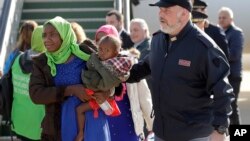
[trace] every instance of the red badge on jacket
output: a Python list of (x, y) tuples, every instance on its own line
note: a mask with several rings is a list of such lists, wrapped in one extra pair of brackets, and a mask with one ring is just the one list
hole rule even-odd
[(186, 67), (190, 67), (191, 65), (191, 61), (182, 59), (179, 59), (178, 65), (185, 66)]

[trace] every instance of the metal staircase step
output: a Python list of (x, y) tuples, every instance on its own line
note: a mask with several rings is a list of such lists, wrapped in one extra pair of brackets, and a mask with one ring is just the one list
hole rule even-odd
[(56, 16), (60, 16), (64, 18), (104, 18), (106, 14), (107, 11), (94, 11), (78, 12), (62, 11), (60, 12), (53, 12), (47, 13), (43, 12), (29, 13), (23, 13), (22, 15), (22, 19), (50, 19), (55, 17)]
[(23, 10), (22, 12), (21, 21), (20, 25), (21, 24), (26, 20), (33, 20), (37, 21), (40, 25), (44, 23), (44, 22), (57, 16), (60, 16), (66, 19), (71, 22), (73, 21), (79, 23), (84, 29), (88, 37), (93, 38), (95, 32), (97, 28), (104, 24), (105, 24), (105, 17), (107, 12), (113, 9), (114, 5), (114, 0), (24, 0)]
[(113, 5), (113, 0), (103, 0), (99, 1), (93, 0), (86, 1), (88, 0), (75, 1), (77, 2), (71, 1), (60, 1), (62, 2), (54, 1), (47, 1), (45, 0), (39, 1), (35, 0), (37, 1), (25, 1), (24, 9), (29, 9), (46, 8), (72, 8), (72, 7), (76, 8), (80, 8), (84, 7), (89, 8), (108, 8)]

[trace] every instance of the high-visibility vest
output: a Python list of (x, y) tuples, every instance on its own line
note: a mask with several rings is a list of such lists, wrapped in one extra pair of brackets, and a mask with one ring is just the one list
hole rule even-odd
[(41, 139), (41, 134), (42, 130), (41, 126), (42, 118), (43, 120), (45, 114), (45, 110), (44, 105), (37, 105), (32, 102), (29, 95), (29, 89), (30, 73), (27, 74), (23, 73), (19, 63), (20, 58), (20, 54), (15, 60), (15, 61), (12, 67), (12, 72), (13, 92), (13, 102), (12, 107), (11, 118), (13, 123), (12, 130), (16, 133), (20, 135), (30, 139), (37, 140)]

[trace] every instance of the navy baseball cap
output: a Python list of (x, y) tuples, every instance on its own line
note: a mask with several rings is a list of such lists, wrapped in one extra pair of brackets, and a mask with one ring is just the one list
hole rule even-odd
[(193, 8), (206, 8), (208, 6), (206, 2), (201, 0), (195, 0), (193, 6)]
[(149, 4), (149, 6), (153, 6), (164, 7), (169, 7), (177, 5), (182, 7), (186, 9), (191, 12), (192, 10), (192, 5), (190, 0), (161, 0), (159, 1), (154, 4)]

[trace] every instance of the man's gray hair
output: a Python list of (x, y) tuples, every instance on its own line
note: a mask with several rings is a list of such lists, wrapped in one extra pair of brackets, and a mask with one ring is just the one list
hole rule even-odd
[(232, 20), (234, 16), (232, 9), (228, 7), (221, 7), (219, 11), (219, 13), (223, 12), (227, 12)]
[(148, 26), (145, 20), (140, 18), (134, 18), (136, 19), (132, 19), (130, 23), (130, 24), (134, 23), (138, 23), (143, 30), (146, 30), (146, 35), (149, 39), (150, 35), (150, 34)]

